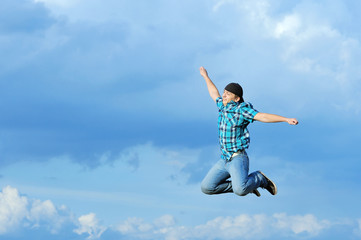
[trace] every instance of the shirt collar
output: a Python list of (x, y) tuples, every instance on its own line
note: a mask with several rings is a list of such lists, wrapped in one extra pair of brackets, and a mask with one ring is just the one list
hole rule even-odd
[(233, 100), (228, 103), (227, 104), (225, 107), (228, 109), (235, 107), (239, 105), (239, 103), (235, 102)]

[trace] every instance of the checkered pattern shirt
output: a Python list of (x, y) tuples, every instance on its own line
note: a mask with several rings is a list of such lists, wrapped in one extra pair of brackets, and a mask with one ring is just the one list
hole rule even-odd
[(219, 110), (218, 124), (219, 134), (219, 140), (222, 154), (222, 158), (229, 161), (233, 154), (234, 153), (240, 150), (243, 150), (249, 147), (250, 139), (249, 132), (247, 128), (248, 124), (254, 122), (254, 116), (259, 112), (253, 108), (252, 104), (247, 102), (239, 103), (232, 101), (225, 106), (223, 104), (223, 99), (220, 97), (216, 99), (217, 106)]

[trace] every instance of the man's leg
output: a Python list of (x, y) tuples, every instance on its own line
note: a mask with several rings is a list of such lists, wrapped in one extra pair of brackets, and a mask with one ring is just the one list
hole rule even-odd
[(225, 168), (225, 160), (221, 159), (212, 167), (203, 180), (201, 184), (201, 188), (203, 193), (208, 194), (218, 194), (232, 192), (232, 186), (231, 182), (227, 179), (231, 176)]
[(230, 162), (227, 162), (226, 167), (231, 176), (233, 192), (238, 195), (243, 196), (247, 195), (248, 193), (252, 193), (259, 187), (266, 183), (263, 177), (260, 173), (256, 172), (249, 174), (249, 160), (246, 152), (244, 151), (236, 156), (232, 158)]

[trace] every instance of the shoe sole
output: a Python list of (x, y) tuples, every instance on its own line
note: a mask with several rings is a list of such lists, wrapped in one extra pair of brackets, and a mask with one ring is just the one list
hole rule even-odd
[(259, 171), (266, 179), (269, 183), (273, 186), (274, 192), (269, 192), (273, 195), (276, 195), (278, 191), (277, 188), (276, 184), (266, 176), (263, 172)]
[(258, 197), (262, 196), (261, 195), (257, 189), (256, 189), (251, 193), (253, 193)]

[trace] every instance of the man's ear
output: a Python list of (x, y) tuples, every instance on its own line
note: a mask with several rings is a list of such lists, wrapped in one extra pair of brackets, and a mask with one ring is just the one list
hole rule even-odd
[(234, 102), (239, 102), (241, 98), (238, 96), (237, 96), (235, 100), (237, 100)]

